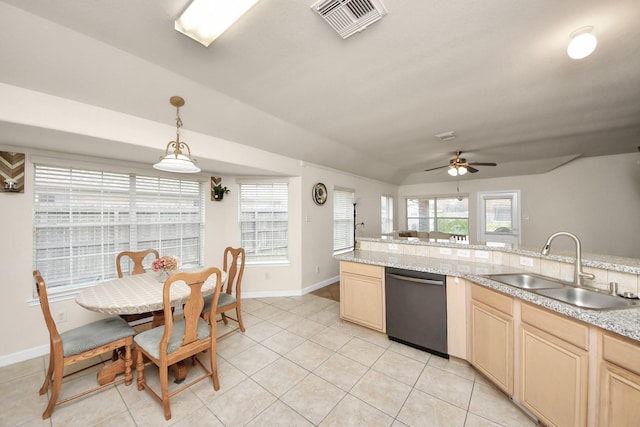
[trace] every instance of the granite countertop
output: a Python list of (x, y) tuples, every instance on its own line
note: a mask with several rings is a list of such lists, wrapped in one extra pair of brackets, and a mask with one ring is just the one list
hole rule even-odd
[(407, 255), (374, 251), (365, 251), (358, 250), (338, 255), (336, 259), (346, 261), (434, 273), (464, 278), (483, 286), (487, 287), (550, 310), (635, 340), (640, 342), (640, 308), (608, 310), (596, 310), (584, 309), (494, 281), (482, 276), (490, 274), (515, 273), (525, 273), (525, 271), (507, 266), (429, 257)]
[[(508, 247), (494, 246), (479, 244), (468, 244), (437, 242), (422, 240), (415, 238), (406, 238), (401, 240), (388, 238), (362, 237), (358, 237), (357, 241), (367, 241), (371, 242), (434, 246), (462, 249), (499, 251), (509, 253), (535, 258), (542, 258), (540, 251), (541, 248), (529, 248), (527, 247), (508, 245)], [(599, 254), (587, 253), (582, 253), (582, 265), (595, 268), (598, 268), (634, 274), (640, 274), (640, 259)], [(554, 250), (551, 254), (543, 256), (544, 258), (568, 263), (575, 263), (575, 255), (573, 251)]]

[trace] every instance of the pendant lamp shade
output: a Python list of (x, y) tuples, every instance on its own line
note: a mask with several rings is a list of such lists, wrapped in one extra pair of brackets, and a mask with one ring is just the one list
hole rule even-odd
[[(195, 164), (196, 160), (192, 158), (189, 146), (184, 142), (180, 140), (180, 128), (182, 124), (179, 113), (179, 108), (185, 104), (184, 99), (178, 96), (174, 96), (170, 98), (170, 104), (176, 107), (176, 139), (167, 144), (164, 155), (160, 157), (160, 161), (152, 166), (156, 169), (169, 172), (184, 173), (196, 173), (202, 170)], [(186, 154), (182, 152), (186, 149)]]

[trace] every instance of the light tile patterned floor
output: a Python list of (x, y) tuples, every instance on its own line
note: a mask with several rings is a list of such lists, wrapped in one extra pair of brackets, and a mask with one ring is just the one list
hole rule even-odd
[[(161, 405), (134, 385), (125, 388), (123, 384), (55, 408), (51, 420), (41, 421), (41, 415), (48, 399), (37, 394), (44, 377), (47, 358), (38, 358), (0, 369), (0, 398), (3, 404), (0, 426), (185, 426), (429, 426), (534, 426), (534, 422), (463, 362), (443, 359), (388, 340), (386, 336), (339, 319), (339, 303), (310, 294), (300, 297), (249, 299), (243, 301), (247, 334), (233, 334), (219, 342), (218, 360), (221, 389), (215, 392), (210, 381), (201, 382), (171, 399), (172, 419), (165, 422)], [(63, 384), (63, 395), (95, 381), (95, 369)], [(159, 376), (149, 366), (145, 372), (149, 382), (157, 386)]]

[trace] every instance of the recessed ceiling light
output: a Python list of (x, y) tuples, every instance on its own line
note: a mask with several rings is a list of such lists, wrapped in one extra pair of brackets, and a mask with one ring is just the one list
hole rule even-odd
[(193, 0), (179, 18), (175, 20), (175, 30), (188, 36), (207, 47), (255, 4), (259, 0)]
[(571, 40), (568, 46), (567, 51), (568, 56), (573, 59), (582, 59), (590, 55), (595, 49), (597, 45), (597, 39), (591, 32), (594, 28), (589, 26), (587, 27), (583, 27), (570, 34)]

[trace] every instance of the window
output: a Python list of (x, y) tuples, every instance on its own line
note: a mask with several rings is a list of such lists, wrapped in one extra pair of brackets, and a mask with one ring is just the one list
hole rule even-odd
[(70, 290), (117, 277), (115, 262), (116, 255), (122, 251), (155, 248), (163, 255), (179, 256), (182, 266), (201, 266), (203, 261), (204, 217), (204, 192), (202, 183), (177, 179), (138, 176), (129, 174), (36, 165), (34, 184), (34, 267), (46, 278), (48, 287), (54, 291)]
[(288, 261), (288, 183), (241, 183), (240, 188), (240, 209), (241, 245), (245, 250), (248, 263), (279, 263)]
[(394, 200), (392, 196), (386, 196), (382, 195), (381, 198), (381, 233), (391, 233), (393, 230), (393, 200)]
[(493, 242), (510, 243), (514, 244), (519, 243), (519, 231), (520, 227), (519, 220), (520, 216), (519, 209), (519, 191), (510, 191), (508, 192), (484, 192), (478, 193), (479, 211), (479, 229), (478, 238), (480, 242)]
[(334, 188), (334, 226), (333, 228), (334, 232), (333, 247), (334, 253), (350, 250), (354, 247), (354, 206), (355, 194), (353, 190)]
[(465, 236), (468, 235), (468, 197), (457, 196), (459, 197), (408, 198), (406, 201), (407, 209), (407, 227), (409, 230), (429, 232), (430, 231), (435, 231)]

